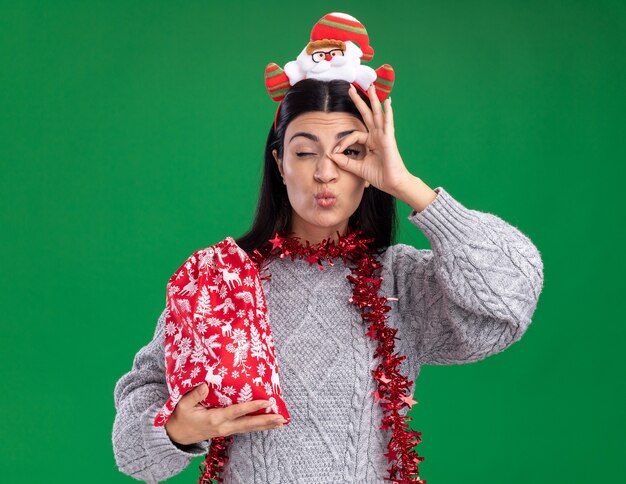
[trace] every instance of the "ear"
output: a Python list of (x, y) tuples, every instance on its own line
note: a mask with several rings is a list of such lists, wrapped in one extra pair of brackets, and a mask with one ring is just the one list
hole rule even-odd
[(284, 174), (283, 175), (282, 165), (282, 159), (281, 161), (278, 157), (277, 151), (278, 150), (274, 149), (272, 150), (272, 154), (277, 164), (279, 171), (282, 177)]

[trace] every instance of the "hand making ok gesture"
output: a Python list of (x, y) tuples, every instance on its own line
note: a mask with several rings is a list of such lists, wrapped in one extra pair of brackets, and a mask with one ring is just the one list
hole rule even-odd
[[(336, 162), (339, 167), (364, 179), (377, 188), (396, 197), (401, 188), (412, 176), (404, 164), (397, 147), (394, 132), (393, 112), (390, 97), (384, 100), (384, 111), (375, 91), (374, 84), (370, 85), (367, 92), (372, 108), (371, 110), (358, 94), (355, 87), (351, 84), (349, 90), (349, 94), (362, 116), (368, 131), (355, 131), (343, 138), (335, 148), (330, 157)], [(366, 146), (365, 156), (361, 159), (355, 159), (341, 153), (354, 142)]]

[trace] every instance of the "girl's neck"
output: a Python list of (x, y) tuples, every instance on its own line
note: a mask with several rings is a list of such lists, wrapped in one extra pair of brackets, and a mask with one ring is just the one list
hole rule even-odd
[(340, 237), (345, 236), (349, 230), (348, 218), (336, 225), (328, 227), (324, 227), (316, 226), (304, 221), (297, 214), (293, 214), (290, 226), (286, 231), (286, 236), (292, 238), (298, 238), (304, 245), (308, 241), (311, 246), (319, 246), (325, 240), (329, 240), (336, 243)]

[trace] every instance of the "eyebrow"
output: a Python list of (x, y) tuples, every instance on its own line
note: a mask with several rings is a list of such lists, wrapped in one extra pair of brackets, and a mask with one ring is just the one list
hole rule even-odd
[[(307, 132), (297, 132), (290, 138), (289, 142), (290, 142), (296, 137), (301, 136), (309, 139), (315, 142), (319, 142), (319, 138), (315, 135), (311, 133)], [(353, 128), (352, 130), (348, 130), (337, 133), (336, 138), (336, 139), (340, 139), (355, 131)]]

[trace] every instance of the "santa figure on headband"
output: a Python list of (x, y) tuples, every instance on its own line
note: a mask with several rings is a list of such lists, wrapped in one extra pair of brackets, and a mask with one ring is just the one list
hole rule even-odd
[(307, 78), (313, 78), (327, 81), (335, 79), (341, 79), (351, 82), (355, 82), (362, 86), (368, 86), (376, 80), (377, 74), (371, 67), (359, 64), (363, 53), (357, 45), (350, 41), (345, 42), (332, 39), (324, 39), (310, 42), (298, 56), (296, 61), (288, 62), (283, 69), (292, 84)]
[(306, 78), (311, 78), (328, 81), (338, 79), (353, 83), (365, 92), (373, 82), (379, 99), (382, 102), (390, 93), (394, 79), (394, 71), (390, 65), (384, 64), (376, 70), (368, 66), (362, 65), (361, 61), (368, 61), (372, 59), (374, 51), (369, 42), (369, 38), (364, 26), (355, 18), (345, 13), (333, 12), (322, 17), (314, 26), (311, 32), (310, 41), (301, 52), (295, 61), (289, 61), (282, 70), (276, 63), (267, 64), (265, 71), (265, 83), (271, 98), (276, 101), (280, 101), (290, 86)]

